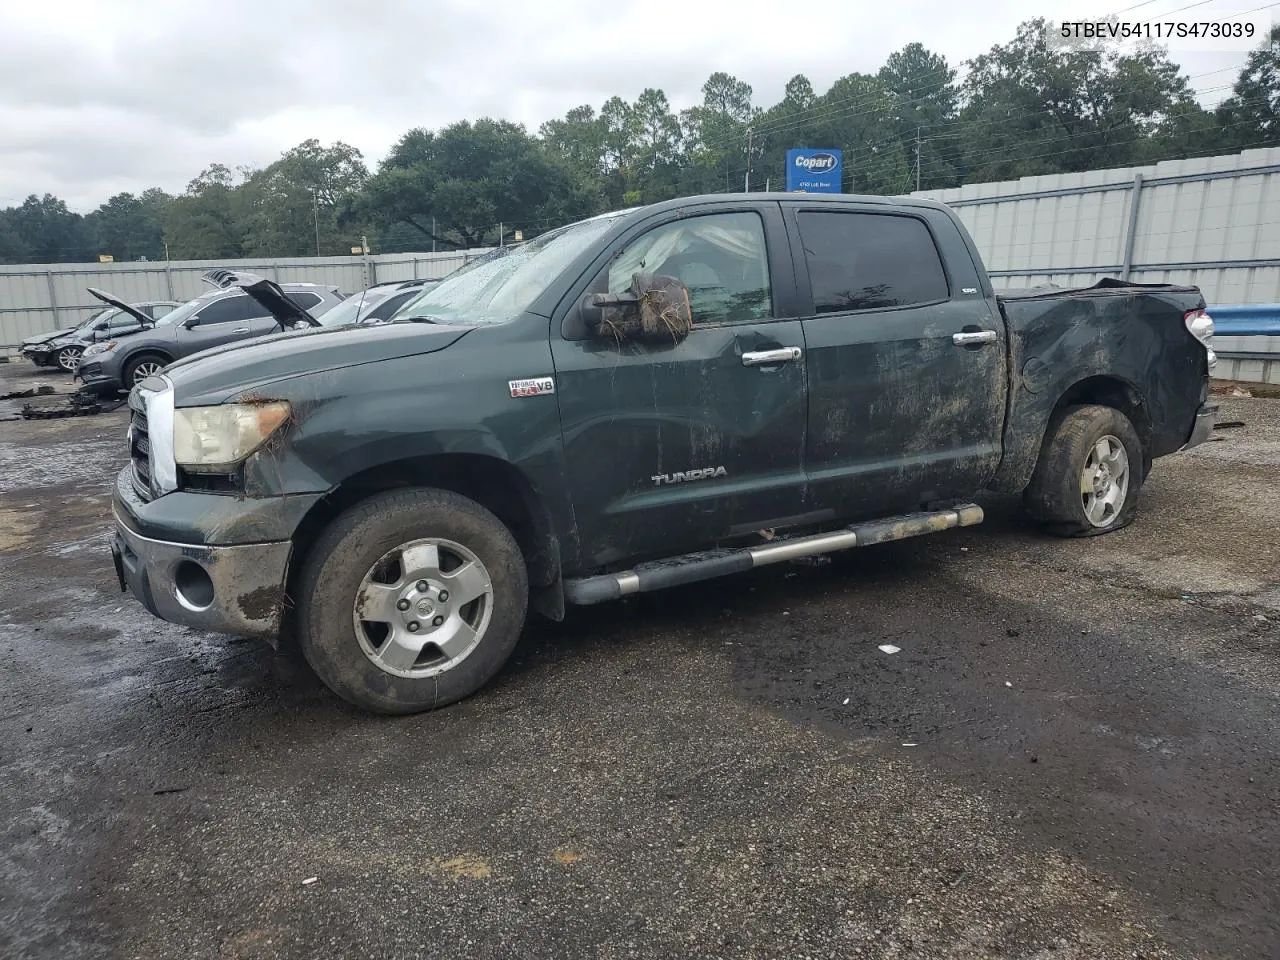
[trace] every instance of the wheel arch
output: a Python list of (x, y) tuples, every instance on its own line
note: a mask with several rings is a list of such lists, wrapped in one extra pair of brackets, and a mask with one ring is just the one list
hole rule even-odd
[(470, 453), (441, 453), (406, 457), (365, 468), (340, 482), (307, 512), (293, 535), (293, 549), (286, 575), (286, 594), (293, 595), (297, 578), (321, 532), (340, 514), (374, 494), (406, 487), (431, 487), (451, 491), (483, 505), (508, 527), (519, 546), (529, 572), (530, 601), (535, 610), (557, 621), (564, 618), (560, 547), (547, 506), (526, 475), (508, 461), (490, 455)]
[(1143, 475), (1149, 472), (1153, 439), (1153, 425), (1146, 400), (1141, 390), (1131, 381), (1113, 374), (1094, 374), (1077, 379), (1060, 390), (1053, 404), (1028, 402), (1031, 398), (1023, 391), (1015, 402), (1019, 409), (1013, 409), (1005, 434), (1005, 453), (999, 471), (990, 485), (992, 489), (1007, 492), (1018, 492), (1026, 488), (1059, 420), (1067, 409), (1077, 405), (1094, 404), (1117, 409), (1132, 422), (1144, 449)]

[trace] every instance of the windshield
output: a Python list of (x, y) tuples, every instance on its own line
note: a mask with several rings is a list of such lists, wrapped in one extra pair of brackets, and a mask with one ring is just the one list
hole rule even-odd
[(565, 266), (599, 239), (613, 224), (620, 212), (591, 219), (549, 232), (525, 244), (496, 251), (457, 270), (438, 284), (407, 303), (394, 315), (394, 321), (422, 317), (461, 324), (506, 322), (523, 312), (556, 277)]
[(354, 294), (323, 313), (317, 319), (323, 327), (333, 327), (357, 323), (375, 307), (392, 294), (393, 288), (372, 288), (361, 294)]
[(96, 325), (101, 322), (108, 322), (121, 312), (116, 308), (108, 307), (97, 311), (88, 318), (75, 332), (77, 334), (87, 334), (91, 333)]

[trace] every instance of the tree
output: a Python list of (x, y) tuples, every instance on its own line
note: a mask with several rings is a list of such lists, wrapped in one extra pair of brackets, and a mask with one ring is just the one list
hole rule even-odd
[[(681, 116), (689, 171), (684, 184), (698, 192), (733, 189), (735, 184), (741, 183), (748, 166), (748, 130), (752, 122), (761, 117), (763, 112), (752, 106), (752, 87), (725, 72), (714, 72), (702, 87), (703, 98), (702, 103), (683, 112)], [(761, 153), (755, 149), (752, 159)]]
[(29, 249), (20, 234), (17, 224), (16, 212), (17, 208), (5, 208), (0, 210), (0, 263), (13, 264), (25, 263), (30, 261)]
[(317, 140), (310, 139), (287, 151), (266, 168), (251, 173), (240, 188), (239, 208), (244, 232), (245, 253), (290, 256), (345, 254), (358, 239), (360, 225), (347, 218), (347, 226), (353, 228), (344, 232), (339, 225), (338, 211), (356, 196), (369, 177), (361, 151), (340, 141), (326, 148)]
[(244, 232), (239, 217), (235, 178), (230, 168), (215, 162), (189, 183), (183, 195), (174, 198), (167, 211), (164, 231), (170, 257), (174, 259), (217, 259), (238, 257), (244, 253)]
[(164, 255), (163, 228), (163, 217), (171, 198), (158, 189), (147, 190), (143, 197), (137, 197), (130, 193), (121, 193), (112, 197), (91, 214), (98, 253), (111, 254), (116, 260), (162, 259)]
[(1222, 134), (1222, 140), (1238, 148), (1268, 146), (1280, 144), (1280, 24), (1272, 27), (1267, 45), (1250, 53), (1244, 67), (1234, 85), (1232, 94), (1218, 107), (1216, 120)]
[(920, 185), (922, 189), (952, 185), (956, 180), (959, 164), (959, 146), (951, 128), (958, 109), (959, 91), (954, 82), (956, 74), (943, 56), (931, 52), (918, 43), (912, 43), (891, 55), (876, 76), (890, 96), (887, 120), (902, 151), (920, 167)]
[(16, 244), (35, 262), (62, 262), (89, 259), (93, 246), (81, 216), (68, 210), (65, 202), (46, 192), (41, 198), (33, 194), (27, 197), (21, 206), (14, 209), (11, 216), (12, 231), (16, 238)]
[(646, 203), (664, 199), (675, 195), (679, 176), (681, 129), (679, 121), (671, 112), (669, 103), (664, 93), (660, 89), (646, 88), (631, 109), (634, 137), (632, 146), (633, 162), (631, 188), (637, 201)]
[(436, 133), (422, 129), (411, 130), (395, 146), (374, 177), (370, 179), (350, 214), (363, 214), (383, 228), (400, 222), (416, 229), (424, 238), (453, 247), (474, 247), (497, 241), (500, 221), (510, 228), (522, 228), (528, 237), (554, 224), (579, 217), (590, 211), (592, 200), (589, 189), (575, 182), (568, 167), (518, 125), (486, 118), (473, 123), (462, 120)]
[(1163, 50), (1149, 46), (1127, 54), (1111, 48), (1101, 51), (1081, 47), (1049, 48), (1042, 18), (1021, 23), (1014, 40), (974, 59), (964, 85), (966, 104), (962, 111), (961, 140), (969, 180), (995, 180), (1030, 175), (1132, 165), (1150, 160), (1149, 141), (1174, 114), (1187, 111), (1193, 103), (1190, 86)]
[(568, 111), (563, 119), (548, 121), (539, 128), (539, 136), (550, 152), (560, 158), (581, 185), (603, 196), (603, 184), (605, 145), (605, 119), (597, 115), (591, 105), (581, 105)]

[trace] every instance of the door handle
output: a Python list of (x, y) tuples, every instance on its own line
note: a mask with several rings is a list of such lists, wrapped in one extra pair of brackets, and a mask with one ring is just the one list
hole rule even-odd
[(251, 332), (251, 328), (246, 326), (246, 327), (235, 328), (232, 332), (236, 334), (248, 333)]
[(973, 346), (996, 342), (999, 334), (993, 330), (982, 330), (984, 331), (960, 332), (953, 334), (952, 340), (955, 345), (962, 346)]
[(747, 366), (759, 366), (799, 360), (803, 354), (801, 348), (793, 346), (778, 349), (753, 352), (746, 352), (742, 354), (742, 365)]

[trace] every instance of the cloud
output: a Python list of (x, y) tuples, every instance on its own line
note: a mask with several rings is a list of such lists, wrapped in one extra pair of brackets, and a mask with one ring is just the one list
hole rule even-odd
[[(724, 70), (751, 84), (760, 105), (775, 103), (789, 77), (804, 72), (820, 92), (845, 73), (876, 71), (890, 52), (916, 40), (957, 63), (1010, 38), (1027, 14), (1023, 0), (989, 0), (978, 12), (946, 0), (901, 0), (886, 17), (881, 3), (744, 4), (727, 0), (621, 0), (603, 5), (597, 0), (495, 0), (483, 5), (461, 0), (388, 0), (363, 6), (344, 0), (227, 0), (213, 7), (160, 0), (47, 0), (6, 10), (0, 57), (0, 204), (15, 203), (28, 193), (55, 192), (75, 209), (88, 210), (115, 192), (157, 186), (176, 192), (213, 161), (234, 167), (263, 165), (303, 139), (343, 140), (361, 148), (372, 166), (406, 129), (489, 115), (523, 123), (531, 130), (582, 102), (598, 107), (614, 93), (633, 100), (645, 87), (660, 87), (676, 111), (698, 102), (702, 83), (712, 71)], [(1100, 0), (1063, 0), (1058, 16), (1105, 12), (1110, 6)], [(1196, 57), (1194, 72), (1242, 63), (1243, 55)], [(1205, 80), (1206, 85), (1229, 84), (1235, 75), (1229, 69)], [(1178, 0), (1161, 0), (1156, 12)]]

